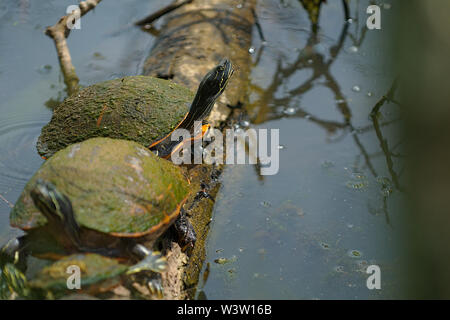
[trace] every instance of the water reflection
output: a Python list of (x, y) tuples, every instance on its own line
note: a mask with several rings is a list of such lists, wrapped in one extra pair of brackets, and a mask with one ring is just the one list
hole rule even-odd
[[(311, 20), (311, 12), (307, 13), (312, 27), (306, 30), (299, 27), (304, 20), (301, 8), (292, 1), (285, 1), (290, 13), (273, 1), (265, 1), (259, 9), (258, 14), (266, 43), (256, 39), (250, 98), (244, 117), (256, 128), (280, 128), (282, 140), (280, 171), (278, 176), (261, 178), (258, 167), (253, 170), (231, 167), (225, 171), (223, 187), (216, 204), (208, 254), (210, 265), (208, 282), (201, 285), (209, 298), (223, 298), (227, 296), (245, 298), (255, 294), (259, 297), (318, 298), (342, 298), (392, 296), (394, 291), (379, 294), (369, 293), (358, 276), (364, 278), (365, 268), (378, 257), (391, 272), (386, 278), (394, 279), (395, 250), (380, 254), (396, 235), (391, 233), (391, 228), (397, 219), (402, 188), (401, 179), (401, 156), (402, 140), (398, 140), (399, 112), (395, 99), (395, 86), (388, 87), (394, 77), (383, 69), (382, 75), (371, 71), (383, 65), (382, 61), (371, 52), (383, 52), (387, 45), (372, 34), (368, 36), (363, 13), (369, 1), (354, 1), (343, 13), (341, 3), (335, 2), (319, 6), (317, 20)], [(225, 267), (213, 262), (220, 258), (238, 256), (237, 262)], [(382, 112), (369, 113), (381, 100), (384, 105)], [(381, 234), (391, 240), (371, 242)], [(367, 83), (371, 83), (371, 91), (363, 93)], [(377, 216), (383, 214), (385, 228)], [(321, 172), (314, 166), (321, 162)], [(320, 10), (326, 15), (319, 19)], [(347, 18), (351, 8), (352, 20)], [(366, 212), (372, 215), (374, 220), (366, 216)], [(302, 269), (302, 277), (295, 273)], [(319, 28), (313, 26), (319, 20)], [(341, 220), (347, 221), (341, 228)], [(330, 186), (330, 176), (334, 182)], [(348, 253), (358, 252), (357, 256)]]

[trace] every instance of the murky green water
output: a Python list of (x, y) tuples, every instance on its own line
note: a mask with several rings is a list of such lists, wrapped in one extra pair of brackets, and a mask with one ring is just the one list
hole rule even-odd
[[(402, 184), (401, 138), (397, 133), (400, 124), (398, 107), (393, 104), (383, 105), (378, 136), (369, 114), (373, 106), (390, 89), (393, 79), (383, 59), (389, 40), (389, 22), (385, 18), (382, 31), (364, 31), (366, 1), (351, 1), (352, 17), (356, 18), (345, 30), (340, 0), (323, 5), (318, 38), (311, 37), (308, 17), (297, 1), (287, 1), (266, 0), (259, 3), (258, 14), (268, 44), (263, 46), (255, 31), (253, 61), (251, 103), (247, 113), (252, 127), (280, 129), (280, 170), (277, 175), (261, 178), (254, 166), (228, 166), (222, 177), (223, 186), (216, 201), (207, 250), (207, 260), (210, 270), (208, 280), (200, 284), (202, 297), (214, 298), (387, 298), (400, 297), (398, 281), (400, 250), (398, 243), (402, 195), (396, 183)], [(43, 33), (44, 27), (53, 24), (73, 1), (10, 1), (0, 1), (0, 194), (12, 202), (16, 200), (28, 180), (42, 163), (34, 147), (41, 128), (52, 116), (48, 107), (65, 96), (53, 44)], [(104, 1), (99, 8), (82, 20), (82, 30), (73, 31), (68, 41), (77, 72), (84, 85), (127, 75), (139, 74), (141, 64), (152, 44), (153, 38), (127, 24), (160, 7), (164, 1), (127, 0), (125, 10), (122, 1)], [(382, 290), (367, 290), (365, 268), (371, 264), (379, 264), (382, 274)], [(9, 207), (0, 199), (0, 243), (18, 233), (8, 226)], [(390, 149), (388, 154), (380, 144), (385, 138)], [(383, 16), (389, 17), (389, 9), (383, 9)]]
[[(383, 9), (383, 31), (364, 31), (368, 1), (350, 1), (353, 20), (346, 31), (340, 1), (331, 1), (322, 7), (319, 36), (315, 39), (311, 34), (307, 15), (297, 1), (285, 1), (287, 8), (275, 0), (260, 2), (258, 13), (268, 43), (263, 47), (256, 36), (252, 78), (251, 107), (248, 111), (253, 128), (271, 128), (280, 130), (280, 169), (278, 175), (261, 177), (253, 166), (228, 166), (223, 177), (223, 186), (216, 202), (207, 251), (210, 273), (199, 296), (208, 298), (305, 299), (364, 299), (401, 297), (399, 278), (400, 249), (398, 243), (402, 194), (396, 186), (395, 181), (401, 180), (402, 165), (399, 158), (387, 153), (393, 161), (391, 172), (369, 113), (376, 103), (391, 87), (393, 80), (384, 60), (389, 44), (389, 9)], [(399, 108), (393, 104), (386, 104), (378, 121), (384, 124), (380, 130), (392, 153), (401, 153), (402, 141), (397, 131), (399, 127)], [(380, 266), (382, 277), (382, 290), (368, 290), (366, 284), (366, 267), (373, 264)]]

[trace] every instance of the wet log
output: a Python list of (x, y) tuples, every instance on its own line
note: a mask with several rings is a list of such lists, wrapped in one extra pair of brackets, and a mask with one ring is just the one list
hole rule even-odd
[[(166, 16), (163, 28), (144, 66), (143, 74), (172, 80), (189, 88), (195, 92), (202, 77), (222, 59), (226, 57), (232, 61), (235, 71), (225, 91), (216, 104), (208, 120), (211, 125), (217, 128), (226, 121), (232, 122), (231, 107), (245, 105), (248, 100), (248, 90), (251, 59), (249, 52), (251, 45), (254, 20), (253, 12), (257, 0), (197, 0)], [(205, 243), (214, 203), (211, 199), (194, 200), (196, 193), (204, 187), (214, 199), (220, 187), (217, 178), (223, 168), (219, 165), (210, 165), (202, 164), (189, 168), (189, 176), (194, 193), (185, 206), (190, 220), (194, 226), (197, 236), (197, 242), (191, 254), (187, 256), (176, 243), (167, 238), (164, 242), (169, 264), (168, 271), (163, 274), (164, 299), (193, 299), (205, 256)]]

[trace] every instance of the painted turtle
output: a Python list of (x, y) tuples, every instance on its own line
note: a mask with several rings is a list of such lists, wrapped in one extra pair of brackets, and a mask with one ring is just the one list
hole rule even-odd
[[(70, 292), (70, 288), (68, 288), (68, 277), (72, 274), (79, 276), (79, 289), (78, 293), (89, 294), (95, 294), (107, 291), (115, 287), (120, 284), (119, 276), (123, 274), (128, 270), (127, 266), (114, 259), (93, 253), (86, 253), (82, 254), (74, 254), (67, 256), (40, 269), (27, 284), (28, 291), (24, 297), (37, 298), (43, 297), (50, 298), (58, 298)], [(72, 285), (76, 285), (76, 281), (69, 279), (69, 281)]]
[(132, 141), (98, 137), (68, 147), (59, 151), (46, 161), (30, 180), (15, 205), (10, 216), (11, 225), (25, 231), (26, 235), (11, 243), (2, 251), (11, 253), (20, 252), (51, 258), (56, 250), (46, 250), (35, 243), (37, 239), (50, 238), (62, 248), (61, 253), (88, 252), (127, 259), (140, 261), (128, 269), (128, 273), (150, 270), (159, 273), (163, 271), (166, 265), (165, 258), (158, 253), (151, 250), (155, 241), (174, 223), (181, 244), (193, 246), (196, 240), (195, 233), (182, 208), (190, 192), (189, 185), (182, 168), (158, 157), (139, 144)]
[[(100, 136), (135, 141), (159, 153), (161, 157), (168, 158), (173, 148), (177, 143), (170, 141), (170, 134), (176, 128), (192, 130), (194, 125), (194, 121), (203, 121), (210, 113), (216, 100), (224, 90), (233, 72), (233, 68), (230, 60), (224, 59), (203, 78), (194, 97), (190, 90), (171, 81), (147, 76), (134, 76), (102, 82), (90, 86), (67, 98), (62, 104), (55, 108), (51, 121), (43, 128), (37, 143), (38, 152), (45, 159), (71, 144)], [(200, 133), (204, 132), (206, 127)]]

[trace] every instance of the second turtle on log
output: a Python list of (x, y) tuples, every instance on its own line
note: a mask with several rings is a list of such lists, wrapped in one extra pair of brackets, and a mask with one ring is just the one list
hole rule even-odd
[(233, 72), (232, 64), (228, 59), (224, 59), (203, 78), (194, 97), (190, 90), (171, 81), (147, 76), (132, 76), (106, 81), (89, 86), (70, 96), (60, 105), (55, 108), (51, 121), (43, 128), (37, 143), (37, 148), (40, 155), (46, 159), (50, 157), (56, 152), (74, 143), (101, 136), (135, 141), (156, 151), (160, 157), (169, 158), (172, 149), (176, 146), (177, 142), (171, 141), (170, 134), (177, 128), (182, 129), (193, 130), (194, 121), (203, 121), (210, 113), (216, 100), (223, 92)]
[[(87, 252), (139, 262), (128, 268), (127, 273), (133, 273), (148, 270), (159, 273), (165, 269), (165, 259), (159, 253), (152, 251), (153, 244), (173, 223), (178, 225), (176, 229), (181, 244), (193, 246), (196, 239), (195, 233), (186, 218), (182, 207), (190, 192), (188, 182), (183, 173), (182, 168), (158, 157), (136, 142), (99, 137), (72, 145), (58, 152), (43, 164), (26, 186), (11, 213), (11, 225), (26, 231), (26, 235), (13, 241), (1, 250), (3, 260), (14, 260), (17, 253), (34, 255), (40, 257), (58, 259), (67, 254), (81, 252)], [(42, 246), (43, 238), (53, 245), (46, 248)], [(159, 283), (155, 281), (154, 289), (160, 290)]]

